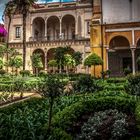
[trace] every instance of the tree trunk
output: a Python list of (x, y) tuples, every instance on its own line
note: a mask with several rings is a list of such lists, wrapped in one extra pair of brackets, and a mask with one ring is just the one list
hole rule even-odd
[(95, 64), (94, 66), (94, 78), (95, 76)]
[(27, 14), (24, 10), (23, 17), (23, 70), (25, 70), (26, 62), (26, 20)]
[(20, 98), (23, 98), (23, 92), (20, 93)]
[[(6, 60), (8, 64), (8, 55), (9, 42), (9, 35), (11, 22), (11, 17), (9, 17), (8, 29), (7, 42), (6, 41), (7, 46), (6, 55)], [(6, 70), (8, 73), (8, 65), (6, 66)]]
[(61, 73), (62, 72), (61, 61), (60, 59), (59, 69), (59, 73)]
[(48, 119), (48, 128), (50, 132), (51, 125), (52, 115), (52, 111), (54, 99), (51, 98), (50, 101), (50, 105), (49, 112), (48, 116), (49, 114)]

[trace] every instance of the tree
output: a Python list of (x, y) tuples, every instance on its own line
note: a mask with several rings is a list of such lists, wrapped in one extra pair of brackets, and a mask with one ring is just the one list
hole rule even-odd
[(32, 65), (34, 69), (35, 67), (35, 72), (38, 76), (39, 68), (43, 68), (43, 62), (42, 64), (41, 54), (39, 53), (34, 53), (32, 57), (31, 55)]
[(18, 12), (23, 15), (23, 70), (25, 70), (26, 62), (26, 19), (29, 12), (30, 7), (34, 5), (37, 0), (13, 0), (13, 1), (16, 6), (16, 7), (15, 11)]
[(69, 52), (71, 48), (68, 46), (64, 47), (57, 47), (55, 50), (55, 55), (54, 53), (55, 59), (56, 60), (58, 65), (59, 65), (59, 71), (61, 74), (62, 70), (62, 66), (64, 65), (64, 59), (65, 61), (64, 55), (68, 52)]
[[(76, 67), (80, 64), (82, 63), (82, 53), (78, 51), (76, 53), (75, 51), (72, 55), (72, 56), (75, 61), (75, 65)], [(77, 67), (76, 70), (77, 72)]]
[(19, 56), (12, 56), (14, 57), (10, 57), (9, 62), (9, 66), (12, 67), (12, 71), (13, 73), (13, 68), (16, 68), (16, 74), (17, 76), (18, 68), (20, 68), (21, 67), (23, 62), (22, 63), (22, 58)]
[(4, 56), (7, 51), (7, 49), (5, 45), (1, 45), (0, 48), (0, 57), (3, 59)]
[(47, 76), (39, 85), (39, 89), (38, 90), (39, 94), (42, 94), (40, 95), (48, 99), (49, 101), (49, 110), (48, 114), (49, 112), (48, 127), (50, 131), (51, 123), (52, 115), (53, 105), (56, 100), (64, 91), (64, 86), (65, 86), (61, 79), (57, 76), (53, 75), (51, 75)]
[(67, 74), (68, 72), (69, 67), (71, 67), (71, 68), (75, 66), (76, 65), (75, 60), (76, 59), (72, 59), (74, 58), (69, 54), (65, 54), (64, 57), (64, 64), (67, 68)]
[(95, 75), (95, 66), (100, 65), (104, 64), (103, 63), (103, 61), (97, 54), (94, 53), (90, 54), (86, 59), (85, 57), (84, 64), (86, 66), (91, 67), (93, 64), (94, 68), (94, 77)]
[(53, 72), (54, 74), (54, 69), (57, 65), (57, 61), (53, 59), (54, 60), (50, 60), (48, 63), (49, 66), (53, 68)]
[[(8, 49), (9, 47), (9, 41), (10, 27), (11, 23), (13, 14), (15, 13), (15, 5), (14, 1), (10, 1), (6, 4), (5, 9), (3, 13), (3, 17), (6, 16), (9, 18), (8, 27), (8, 31), (7, 40), (6, 43)], [(7, 53), (7, 57), (6, 58), (8, 63), (8, 51)], [(8, 69), (7, 67), (7, 71), (8, 73)], [(4, 22), (4, 17), (3, 20)]]
[(4, 65), (3, 60), (4, 59), (0, 58), (0, 69), (2, 69)]

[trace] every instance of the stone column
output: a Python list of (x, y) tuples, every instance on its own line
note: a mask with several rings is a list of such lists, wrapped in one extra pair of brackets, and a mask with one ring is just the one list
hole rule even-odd
[(47, 19), (46, 17), (45, 24), (45, 34), (44, 37), (45, 35), (45, 40), (47, 40)]
[(106, 67), (108, 71), (109, 69), (109, 62), (108, 57), (109, 47), (107, 45), (106, 50)]
[(75, 37), (77, 40), (78, 36), (77, 38), (78, 34), (78, 16), (76, 16), (75, 23)]
[(45, 57), (45, 71), (47, 71), (47, 48), (44, 49)]
[(62, 16), (59, 16), (60, 25), (59, 38), (62, 39)]
[(133, 75), (134, 75), (136, 71), (135, 66), (135, 52), (136, 48), (135, 47), (131, 47), (132, 60), (132, 71)]

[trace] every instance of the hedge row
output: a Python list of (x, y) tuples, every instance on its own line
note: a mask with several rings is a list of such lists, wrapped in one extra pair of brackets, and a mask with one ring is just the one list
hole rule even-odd
[[(82, 100), (69, 106), (65, 108), (61, 111), (57, 113), (57, 114), (53, 116), (52, 123), (53, 129), (54, 127), (51, 137), (54, 140), (59, 140), (59, 138), (63, 131), (64, 133), (65, 131), (65, 136), (69, 137), (65, 139), (72, 139), (68, 133), (67, 135), (67, 130), (72, 127), (73, 123), (77, 121), (79, 117), (86, 113), (92, 112), (109, 109), (116, 109), (123, 112), (130, 113), (134, 112), (136, 104), (136, 100), (135, 102), (133, 99), (121, 97), (110, 97), (106, 96), (106, 97), (97, 98), (95, 99), (93, 95), (93, 98), (88, 99), (86, 100)], [(47, 125), (48, 124), (44, 125), (42, 133), (43, 132), (45, 135), (45, 132), (47, 137), (48, 128), (47, 130)], [(56, 132), (56, 128), (58, 128), (57, 130)], [(50, 136), (49, 138), (46, 139), (50, 139)]]

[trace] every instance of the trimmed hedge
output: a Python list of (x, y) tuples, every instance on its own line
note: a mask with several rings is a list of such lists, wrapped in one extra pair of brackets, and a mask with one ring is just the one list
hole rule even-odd
[(125, 88), (126, 92), (132, 95), (135, 95), (140, 96), (140, 73), (135, 74), (137, 75), (129, 75), (127, 78), (128, 81), (126, 85), (125, 84)]
[(54, 127), (59, 127), (65, 130), (72, 126), (73, 122), (75, 122), (83, 113), (96, 111), (105, 110), (109, 108), (112, 109), (117, 109), (123, 112), (128, 112), (130, 113), (134, 111), (136, 103), (137, 102), (131, 99), (127, 99), (122, 97), (104, 97), (106, 98), (90, 99), (86, 101), (80, 101), (76, 103), (71, 105), (71, 106), (65, 108), (60, 112), (57, 113), (53, 118), (53, 123), (52, 123)]
[(137, 126), (139, 129), (140, 131), (140, 103), (138, 104), (137, 105), (137, 106), (135, 110), (135, 114), (137, 122), (138, 123)]
[(119, 83), (125, 83), (127, 79), (125, 78), (109, 78), (105, 80), (108, 82), (106, 83), (116, 83), (114, 84)]

